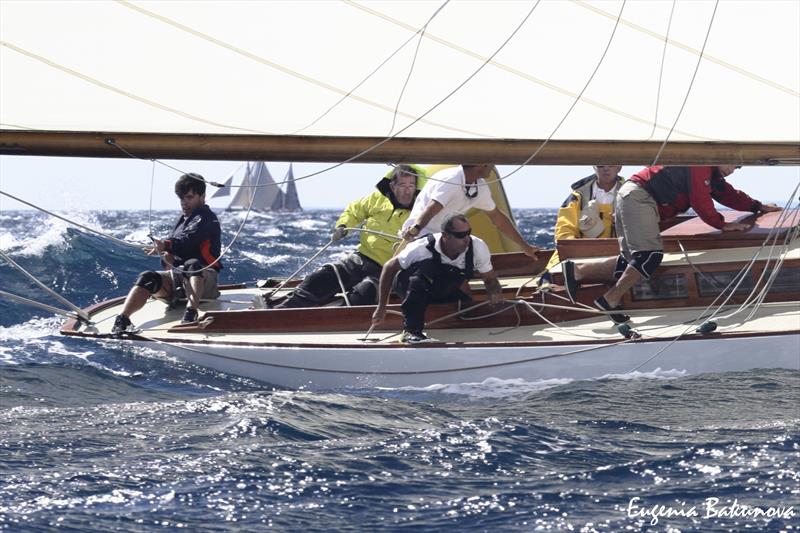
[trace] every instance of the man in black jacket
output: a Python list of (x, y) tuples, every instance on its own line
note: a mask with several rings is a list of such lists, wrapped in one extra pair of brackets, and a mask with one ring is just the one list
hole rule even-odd
[(221, 249), (221, 229), (217, 217), (205, 203), (205, 179), (197, 174), (192, 173), (181, 176), (175, 184), (175, 192), (180, 200), (182, 214), (168, 237), (162, 240), (151, 237), (154, 246), (145, 250), (146, 255), (160, 255), (163, 271), (145, 271), (140, 274), (128, 295), (121, 313), (116, 317), (112, 332), (120, 335), (132, 326), (130, 316), (143, 307), (150, 296), (174, 301), (180, 298), (185, 290), (187, 305), (182, 323), (191, 323), (197, 320), (200, 299), (212, 299), (218, 297), (217, 281), (218, 273), (222, 268), (219, 258)]

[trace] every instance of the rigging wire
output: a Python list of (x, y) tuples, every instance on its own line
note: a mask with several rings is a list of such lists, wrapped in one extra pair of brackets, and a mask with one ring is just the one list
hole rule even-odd
[[(575, 93), (509, 65), (496, 61), (490, 62), (495, 68), (569, 98), (575, 98)], [(583, 103), (628, 120), (650, 126), (650, 120), (632, 114), (587, 97), (583, 99)], [(426, 38), (465, 56), (481, 61), (485, 58), (480, 54), (430, 32), (426, 32)], [(414, 28), (401, 21), (375, 9), (350, 0), (340, 0), (351, 6), (371, 15), (384, 20), (412, 32)], [(710, 141), (714, 139), (690, 133), (685, 131), (677, 130), (681, 135), (703, 141)], [(623, 19), (622, 24), (643, 32), (643, 28), (638, 27)], [(603, 15), (613, 20), (615, 15), (602, 12)], [(650, 32), (649, 34), (656, 38), (661, 38), (657, 34)], [(739, 72), (748, 75), (746, 71), (740, 68)], [(665, 126), (658, 125), (660, 129), (667, 130)], [(680, 48), (679, 43), (670, 43)], [(731, 65), (726, 65), (731, 69)]]
[(59, 308), (33, 300), (2, 290), (0, 290), (0, 295), (13, 302), (39, 308), (52, 313), (73, 318), (81, 318), (77, 313)]
[(152, 225), (152, 209), (153, 201), (154, 185), (155, 169), (156, 167), (155, 160), (151, 160), (151, 168), (150, 191), (148, 213), (148, 235), (152, 235), (153, 230)]
[[(363, 156), (373, 151), (397, 137), (418, 123), (440, 106), (468, 83), (490, 63), (494, 57), (499, 54), (521, 29), (531, 16), (542, 0), (536, 0), (533, 6), (528, 12), (522, 20), (496, 50), (475, 70), (463, 81), (437, 102), (407, 125), (393, 134), (367, 148), (345, 160), (334, 164), (321, 170), (317, 171), (299, 177), (293, 178), (295, 182), (307, 179), (330, 171), (359, 159)], [(127, 152), (133, 157), (137, 157)]]
[(119, 239), (109, 234), (98, 231), (67, 218), (22, 199), (4, 191), (0, 190), (0, 194), (1, 194), (35, 209), (73, 225), (86, 231), (104, 238), (123, 246), (139, 249), (140, 250), (148, 245), (141, 243), (133, 243)]
[[(324, 112), (310, 123), (303, 127), (291, 133), (291, 135), (296, 135), (313, 126), (348, 98), (385, 65), (410, 42), (418, 35), (422, 35), (430, 23), (449, 2), (451, 0), (445, 0), (445, 2), (433, 13), (424, 26), (415, 32), (364, 78)], [(393, 116), (393, 125), (399, 110), (399, 101), (395, 108)]]
[(409, 83), (414, 69), (419, 51), (426, 31), (428, 26), (433, 19), (447, 4), (450, 0), (446, 0), (436, 11), (421, 29), (417, 32), (419, 36), (412, 59), (408, 74), (398, 97), (394, 110), (392, 118), (392, 123), (388, 133), (390, 136), (394, 129), (398, 113), (402, 98)]
[[(346, 94), (345, 90), (287, 67), (227, 42), (221, 40), (164, 16), (148, 10), (125, 0), (115, 0), (118, 4), (198, 38), (287, 75), (337, 94)], [(488, 137), (487, 135), (430, 121), (423, 121), (427, 124), (450, 131), (477, 137)], [(350, 97), (366, 105), (385, 111), (391, 112), (391, 108), (385, 105), (351, 93)], [(403, 115), (413, 118), (413, 114), (403, 113)]]
[(575, 98), (570, 106), (564, 115), (552, 131), (544, 141), (534, 152), (534, 153), (512, 171), (494, 181), (501, 181), (511, 176), (520, 170), (534, 159), (550, 141), (564, 123), (583, 96), (599, 70), (611, 46), (618, 28), (627, 0), (623, 0), (616, 20), (604, 50), (598, 62), (584, 86)]
[(0, 251), (0, 257), (10, 265), (24, 275), (39, 287), (65, 305), (77, 314), (77, 316), (88, 323), (89, 321), (89, 316), (82, 310), (65, 298), (52, 289), (47, 286), (36, 278), (36, 277), (14, 261), (10, 256), (1, 250)]
[(669, 17), (666, 33), (664, 37), (664, 42), (660, 66), (658, 82), (652, 130), (646, 140), (652, 139), (656, 130), (658, 122), (658, 114), (661, 95), (662, 83), (666, 53), (669, 41), (669, 37), (676, 3), (677, 0), (673, 0)]
[[(716, 297), (713, 302), (703, 309), (693, 321), (678, 335), (674, 338), (665, 346), (654, 354), (649, 358), (635, 367), (628, 371), (628, 373), (634, 372), (663, 353), (690, 331), (699, 321), (707, 322), (715, 318), (718, 313), (724, 309), (730, 299), (735, 293), (747, 274), (749, 273), (762, 251), (770, 240), (774, 240), (773, 233), (777, 236), (778, 222), (769, 231), (767, 236), (748, 262), (731, 280), (725, 288)], [(787, 236), (785, 240), (786, 244), (782, 253), (784, 257), (790, 242), (797, 237), (798, 227), (791, 232), (787, 232)], [(735, 315), (742, 310), (743, 306), (739, 309), (728, 315), (716, 317), (720, 319), (725, 319)], [(730, 292), (720, 305), (715, 304), (724, 296), (730, 288)], [(707, 316), (706, 313), (713, 308), (712, 315)], [(751, 291), (751, 295), (756, 290), (757, 284)], [(779, 270), (775, 267), (774, 273)], [(755, 308), (751, 316), (755, 313)], [(782, 216), (786, 213), (785, 209)], [(788, 235), (792, 235), (791, 239)]]
[(702, 47), (698, 56), (697, 62), (683, 101), (676, 117), (672, 125), (656, 155), (651, 166), (656, 166), (663, 150), (666, 146), (681, 116), (690, 95), (701, 63), (703, 59), (705, 50), (713, 24), (719, 3), (719, 0), (716, 0), (714, 6)]
[(203, 118), (140, 96), (104, 82), (96, 78), (87, 75), (35, 53), (8, 42), (0, 40), (0, 46), (4, 46), (20, 54), (28, 57), (71, 76), (78, 78), (100, 88), (128, 98), (154, 108), (194, 121), (216, 127), (242, 132), (260, 134), (274, 134), (270, 132), (240, 127), (222, 123)]

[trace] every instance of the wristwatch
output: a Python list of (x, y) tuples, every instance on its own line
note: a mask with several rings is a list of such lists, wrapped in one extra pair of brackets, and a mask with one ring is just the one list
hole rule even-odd
[(409, 231), (414, 230), (413, 233), (414, 235), (418, 235), (420, 232), (422, 228), (421, 227), (419, 224), (414, 224), (409, 230)]

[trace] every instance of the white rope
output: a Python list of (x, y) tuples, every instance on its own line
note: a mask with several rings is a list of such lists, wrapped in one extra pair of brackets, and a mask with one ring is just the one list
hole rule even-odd
[(340, 287), (341, 291), (343, 297), (347, 307), (351, 306), (349, 299), (347, 295), (347, 291), (345, 287), (339, 271), (337, 265), (333, 263), (329, 263), (324, 266), (330, 266), (334, 272)]

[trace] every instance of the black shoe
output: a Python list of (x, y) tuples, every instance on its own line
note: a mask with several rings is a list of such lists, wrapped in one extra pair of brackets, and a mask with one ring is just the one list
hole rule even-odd
[(542, 273), (538, 280), (537, 285), (540, 291), (544, 292), (551, 291), (552, 277), (551, 272), (547, 271)]
[(187, 324), (197, 322), (199, 313), (197, 309), (191, 308), (186, 308), (184, 315), (181, 321), (181, 324)]
[(112, 328), (112, 334), (118, 336), (128, 331), (132, 324), (130, 320), (127, 316), (121, 314), (116, 316), (114, 324)]
[(575, 266), (573, 261), (568, 260), (563, 262), (562, 267), (562, 272), (564, 280), (564, 285), (566, 293), (572, 303), (577, 303), (577, 294), (580, 284), (575, 277)]
[(404, 331), (401, 338), (401, 342), (408, 344), (418, 344), (422, 343), (431, 342), (431, 340), (421, 332)]
[[(594, 306), (603, 311), (613, 311), (620, 310), (623, 308), (619, 306), (612, 308), (607, 301), (603, 295), (594, 301)], [(611, 313), (607, 316), (616, 324), (623, 324), (629, 322), (631, 318), (628, 315), (620, 313)]]

